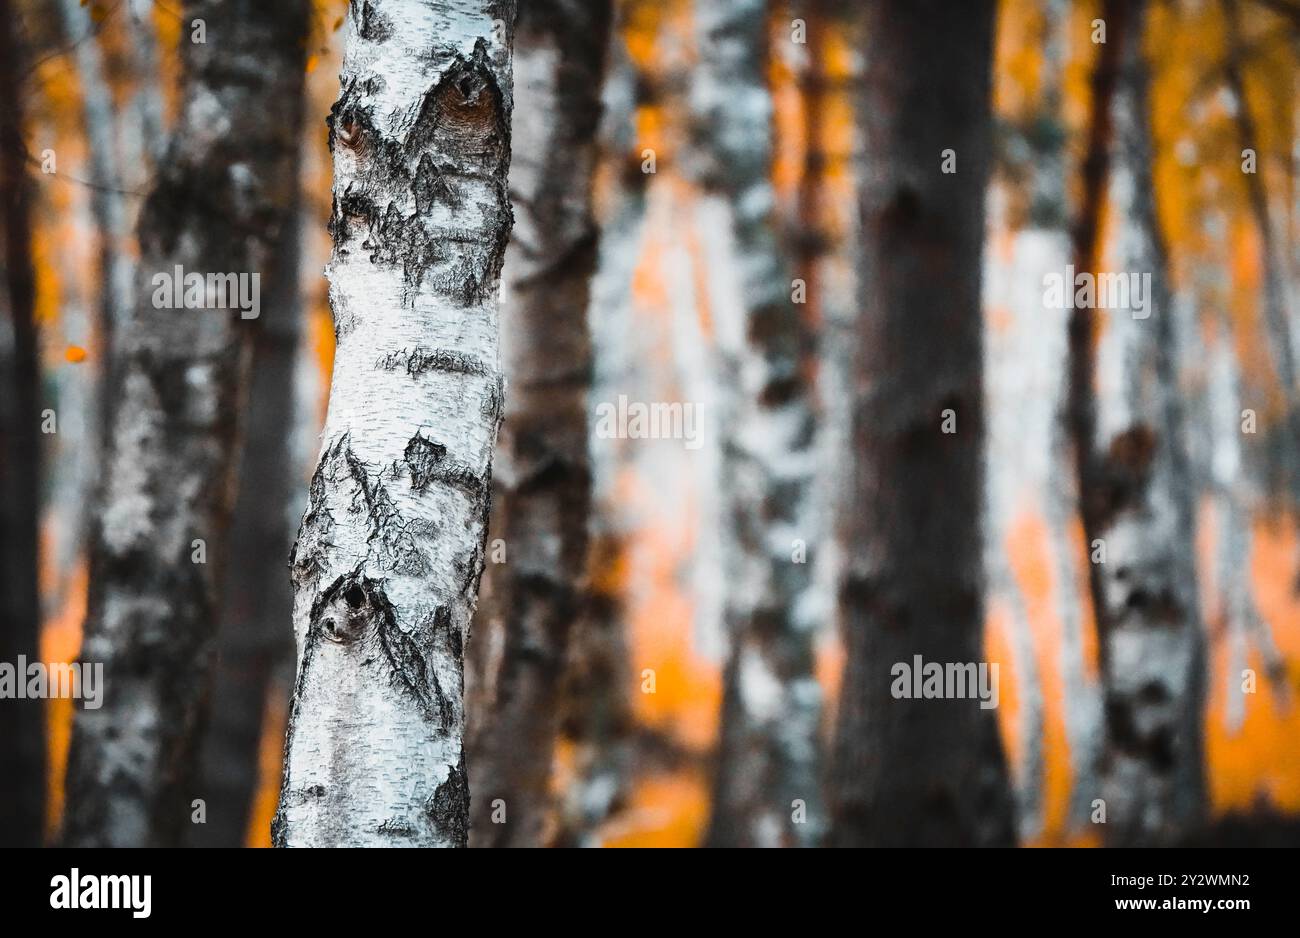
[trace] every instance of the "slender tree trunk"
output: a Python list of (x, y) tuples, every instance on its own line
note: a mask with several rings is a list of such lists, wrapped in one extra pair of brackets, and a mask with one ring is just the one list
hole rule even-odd
[(1275, 231), (1264, 175), (1263, 156), (1259, 151), (1259, 136), (1246, 91), (1242, 59), (1244, 54), (1240, 4), (1235, 0), (1220, 0), (1226, 27), (1227, 50), (1224, 71), (1225, 82), (1234, 99), (1234, 118), (1241, 150), (1249, 150), (1256, 156), (1256, 172), (1242, 174), (1249, 206), (1259, 239), (1264, 285), (1264, 320), (1275, 371), (1285, 404), (1279, 447), (1283, 483), (1286, 487), (1287, 501), (1296, 520), (1300, 523), (1300, 386), (1298, 382), (1293, 326), (1289, 312), (1287, 261), (1284, 248)]
[[(210, 721), (203, 738), (200, 796), (207, 802), (207, 824), (194, 826), (191, 840), (198, 846), (243, 846), (256, 791), (261, 742), (270, 689), (278, 675), (288, 682), (294, 665), (293, 640), (283, 625), (292, 615), (292, 593), (284, 573), (284, 561), (293, 546), (293, 524), (286, 506), (294, 503), (299, 479), (289, 433), (295, 414), (294, 383), (302, 310), (299, 292), (299, 251), (301, 216), (297, 211), (280, 245), (277, 282), (268, 285), (266, 309), (255, 342), (244, 446), (229, 541), (235, 547), (226, 563)], [(301, 122), (301, 107), (291, 130), (297, 139)]]
[(338, 344), (323, 448), (291, 561), (298, 668), (288, 727), (284, 775), (272, 839), (279, 846), (372, 845), (465, 846), (469, 801), (463, 745), (464, 650), (484, 562), (493, 449), (503, 409), (503, 379), (498, 363), (498, 286), (512, 219), (506, 183), (510, 154), (512, 1), (373, 0), (349, 8), (340, 94), (329, 119), (334, 160), (333, 257), (327, 269)]
[(1114, 214), (1113, 243), (1103, 252), (1097, 216), (1082, 216), (1076, 234), (1076, 271), (1096, 271), (1098, 257), (1113, 257), (1117, 271), (1149, 274), (1148, 318), (1135, 319), (1127, 309), (1108, 310), (1104, 341), (1097, 342), (1096, 310), (1076, 308), (1071, 321), (1071, 397), (1084, 526), (1090, 554), (1093, 600), (1099, 635), (1105, 718), (1105, 741), (1100, 796), (1106, 805), (1106, 838), (1113, 844), (1170, 843), (1196, 827), (1205, 808), (1200, 721), (1204, 658), (1194, 559), (1193, 484), (1185, 455), (1174, 352), (1175, 328), (1165, 249), (1155, 212), (1147, 66), (1141, 49), (1146, 16), (1143, 0), (1115, 0), (1107, 5), (1107, 44), (1116, 47), (1100, 59), (1097, 88), (1110, 89), (1095, 99), (1093, 142), (1099, 147), (1089, 157), (1110, 163), (1097, 179), (1085, 179), (1085, 212), (1097, 212), (1107, 198)]
[(147, 177), (161, 156), (165, 141), (161, 77), (158, 59), (156, 28), (152, 18), (155, 0), (126, 0), (126, 28), (131, 50), (132, 76), (135, 86), (129, 105), (135, 116), (134, 131), (128, 143), (131, 155), (137, 162), (135, 178)]
[[(985, 188), (991, 156), (990, 81), (995, 4), (980, 0), (955, 5), (935, 0), (883, 0), (866, 9), (866, 71), (859, 111), (864, 141), (859, 200), (863, 247), (858, 362), (852, 401), (854, 464), (849, 501), (843, 508), (851, 536), (839, 601), (845, 630), (846, 670), (840, 699), (831, 792), (831, 843), (838, 845), (1000, 845), (1014, 842), (1014, 802), (993, 711), (974, 698), (917, 699), (895, 697), (897, 665), (981, 663), (983, 627), (981, 532), (983, 420), (980, 292)], [(942, 173), (943, 150), (955, 151), (957, 173)]]
[[(31, 249), (32, 187), (26, 163), (23, 64), (25, 60), (19, 37), (21, 20), (11, 0), (0, 0), (0, 169), (0, 221), (3, 225), (3, 291), (0, 295), (0, 443), (0, 661), (17, 667), (20, 654), (30, 661), (39, 661), (40, 614), (37, 585), (38, 484), (40, 463), (37, 334), (34, 314), (35, 274)], [(0, 707), (0, 739), (5, 755), (0, 780), (0, 846), (40, 846), (44, 821), (45, 747), (43, 700), (4, 700)]]
[(803, 363), (805, 332), (792, 293), (790, 245), (781, 244), (771, 173), (773, 141), (772, 104), (768, 86), (768, 14), (766, 0), (713, 0), (695, 5), (700, 65), (693, 91), (702, 164), (697, 174), (707, 196), (722, 203), (719, 217), (729, 220), (736, 262), (710, 274), (734, 277), (726, 286), (739, 301), (714, 304), (725, 410), (723, 533), (727, 590), (722, 614), (731, 646), (725, 670), (721, 741), (708, 843), (713, 845), (794, 846), (814, 842), (824, 827), (816, 768), (816, 734), (822, 697), (813, 673), (814, 624), (799, 608), (811, 579), (806, 553), (812, 538), (807, 493), (814, 470), (814, 421)]
[[(550, 783), (565, 658), (574, 624), (584, 608), (591, 482), (588, 454), (588, 392), (593, 364), (587, 312), (598, 239), (590, 197), (596, 160), (601, 93), (612, 15), (608, 0), (535, 0), (522, 6), (515, 37), (515, 107), (511, 137), (516, 153), (510, 177), (516, 224), (505, 262), (502, 345), (511, 387), (497, 463), (507, 560), (489, 570), (495, 605), (504, 619), (504, 641), (485, 723), (481, 763), (472, 767), (475, 843), (487, 846), (540, 846), (548, 840), (556, 821)], [(493, 803), (505, 802), (505, 823), (493, 823)]]
[(109, 352), (112, 395), (99, 499), (91, 542), (91, 591), (81, 660), (103, 663), (107, 691), (101, 708), (76, 713), (67, 782), (66, 841), (77, 846), (175, 844), (190, 817), (197, 738), (210, 671), (222, 556), (238, 448), (241, 407), (254, 324), (235, 309), (158, 308), (156, 274), (256, 273), (273, 280), (277, 244), (292, 220), (296, 146), (292, 116), (300, 106), (308, 6), (299, 0), (272, 5), (256, 0), (194, 0), (185, 6), (185, 21), (204, 20), (206, 42), (183, 41), (185, 92), (177, 131), (139, 219), (141, 259), (135, 306), (114, 334)]
[[(561, 734), (573, 750), (573, 778), (562, 794), (555, 842), (557, 846), (598, 846), (600, 827), (625, 804), (634, 768), (634, 720), (631, 701), (635, 686), (629, 654), (624, 593), (629, 548), (617, 511), (617, 479), (625, 467), (627, 451), (614, 446), (592, 447), (591, 461), (594, 510), (591, 514), (586, 602), (570, 640), (561, 711)], [(609, 401), (627, 386), (637, 343), (629, 340), (633, 317), (632, 281), (646, 229), (646, 175), (640, 171), (641, 157), (635, 130), (636, 107), (643, 82), (623, 40), (626, 17), (635, 15), (634, 3), (617, 6), (602, 97), (602, 125), (598, 134), (605, 164), (619, 168), (601, 227), (597, 264), (590, 289), (589, 318), (593, 348), (592, 401)]]
[(59, 0), (65, 34), (74, 51), (81, 94), (86, 146), (90, 164), (91, 206), (97, 229), (101, 289), (98, 313), (101, 332), (110, 343), (114, 328), (125, 315), (130, 301), (133, 272), (128, 249), (130, 234), (127, 223), (127, 207), (123, 190), (124, 180), (118, 152), (120, 134), (120, 117), (104, 74), (96, 27), (87, 8), (78, 0)]

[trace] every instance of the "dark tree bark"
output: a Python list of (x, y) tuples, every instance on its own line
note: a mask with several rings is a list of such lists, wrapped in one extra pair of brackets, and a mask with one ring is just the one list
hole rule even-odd
[[(838, 845), (1002, 845), (1014, 842), (1013, 798), (993, 711), (976, 699), (894, 699), (891, 670), (897, 662), (979, 663), (982, 656), (981, 530), (983, 423), (980, 298), (984, 193), (990, 160), (990, 80), (994, 18), (993, 1), (887, 0), (866, 6), (866, 72), (859, 110), (865, 147), (860, 168), (861, 314), (852, 405), (854, 464), (848, 505), (843, 506), (850, 534), (839, 602), (845, 630), (846, 672), (840, 701), (831, 791), (831, 843)], [(955, 151), (957, 173), (941, 173), (942, 152)], [(940, 429), (948, 411), (957, 423), (952, 434)]]
[(207, 803), (207, 823), (193, 827), (192, 842), (197, 846), (243, 846), (256, 791), (261, 743), (270, 692), (292, 682), (294, 655), (292, 636), (282, 627), (292, 614), (292, 593), (283, 568), (293, 543), (293, 530), (287, 506), (293, 503), (299, 481), (290, 439), (295, 409), (294, 383), (302, 310), (299, 288), (300, 220), (296, 212), (277, 259), (278, 282), (268, 285), (266, 310), (255, 342), (244, 445), (229, 542), (234, 547), (226, 564), (209, 726), (204, 734), (199, 794)]
[[(37, 582), (39, 439), (37, 330), (34, 317), (35, 277), (31, 247), (32, 186), (26, 163), (23, 69), (25, 59), (19, 34), (21, 21), (11, 0), (0, 0), (0, 221), (3, 225), (3, 291), (0, 295), (0, 660), (16, 667), (20, 654), (30, 661), (39, 661), (40, 615)], [(44, 826), (45, 744), (43, 700), (11, 699), (0, 702), (0, 738), (4, 767), (0, 775), (0, 846), (40, 846)]]
[(303, 0), (269, 4), (256, 0), (193, 0), (185, 5), (185, 21), (204, 20), (205, 42), (182, 39), (185, 90), (178, 125), (138, 223), (141, 259), (135, 307), (113, 335), (109, 353), (111, 409), (91, 546), (91, 587), (82, 660), (103, 663), (107, 690), (101, 709), (77, 711), (68, 768), (65, 840), (72, 845), (163, 845), (177, 843), (192, 810), (197, 737), (209, 680), (220, 583), (219, 570), (231, 505), (248, 363), (255, 321), (241, 318), (240, 309), (155, 308), (153, 277), (159, 273), (257, 273), (273, 281), (277, 246), (292, 221), (297, 146), (293, 117), (301, 106), (308, 7)]
[[(565, 658), (574, 624), (584, 609), (591, 481), (588, 452), (587, 398), (593, 364), (587, 310), (598, 240), (591, 205), (602, 87), (612, 15), (609, 0), (536, 0), (522, 5), (515, 36), (515, 108), (511, 135), (516, 152), (510, 179), (516, 222), (505, 264), (502, 345), (510, 392), (496, 466), (503, 525), (498, 529), (508, 551), (506, 562), (489, 569), (493, 604), (504, 623), (504, 642), (492, 683), (492, 703), (484, 719), (482, 751), (471, 765), (474, 843), (489, 846), (538, 846), (552, 835), (555, 820), (550, 781)], [(505, 801), (505, 823), (491, 823), (496, 799)]]
[[(1107, 842), (1120, 845), (1172, 843), (1197, 828), (1203, 816), (1205, 792), (1200, 711), (1203, 702), (1204, 652), (1194, 558), (1194, 492), (1186, 457), (1174, 351), (1176, 342), (1166, 251), (1155, 210), (1147, 62), (1141, 49), (1147, 15), (1145, 0), (1114, 0), (1105, 6), (1108, 40), (1098, 57), (1089, 148), (1084, 167), (1084, 203), (1074, 236), (1075, 270), (1095, 273), (1100, 256), (1114, 257), (1119, 271), (1151, 275), (1146, 318), (1136, 318), (1126, 309), (1075, 308), (1070, 320), (1070, 414), (1099, 643), (1105, 722), (1099, 797), (1105, 802)], [(1111, 229), (1104, 232), (1098, 220), (1106, 203), (1115, 215)], [(1108, 316), (1102, 342), (1097, 327), (1098, 315)], [(1100, 374), (1118, 375), (1118, 382), (1101, 382)]]

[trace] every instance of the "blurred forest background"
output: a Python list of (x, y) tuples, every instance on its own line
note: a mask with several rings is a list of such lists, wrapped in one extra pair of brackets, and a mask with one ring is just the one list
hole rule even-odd
[[(1091, 256), (1099, 270), (1151, 269), (1117, 261), (1134, 201), (1150, 195), (1164, 243), (1170, 316), (1160, 342), (1180, 404), (1187, 461), (1178, 494), (1193, 507), (1195, 580), (1205, 655), (1203, 688), (1189, 690), (1203, 729), (1204, 808), (1216, 843), (1295, 841), (1300, 819), (1300, 389), (1293, 366), (1300, 316), (1300, 4), (1282, 0), (1152, 0), (1141, 28), (1123, 28), (1149, 62), (1149, 166), (1120, 153), (1109, 169), (1132, 171), (1128, 189), (1097, 181), (1097, 115), (1117, 92), (1106, 55), (1124, 56), (1113, 18), (1107, 43), (1095, 42), (1095, 19), (1121, 16), (1130, 3), (1000, 0), (993, 43), (991, 145), (982, 252), (984, 658), (1002, 665), (997, 723), (1014, 794), (1016, 838), (1025, 845), (1098, 845), (1107, 840), (1091, 817), (1107, 762), (1106, 687), (1070, 433), (1071, 313), (1043, 306), (1044, 275)], [(592, 491), (587, 590), (557, 685), (553, 732), (545, 720), (496, 727), (494, 746), (549, 754), (550, 771), (520, 779), (553, 800), (532, 842), (614, 846), (690, 846), (727, 840), (728, 800), (753, 779), (735, 767), (748, 743), (729, 732), (724, 701), (744, 676), (729, 664), (728, 611), (743, 583), (728, 575), (726, 437), (729, 277), (748, 242), (719, 232), (729, 225), (712, 173), (729, 171), (725, 115), (749, 105), (703, 40), (712, 4), (677, 0), (617, 0), (613, 6), (591, 191), (600, 237), (588, 306), (594, 361), (589, 401), (697, 402), (708, 416), (698, 449), (677, 441), (591, 438)], [(106, 323), (132, 283), (138, 211), (159, 165), (181, 92), (178, 50), (188, 33), (180, 0), (3, 0), (0, 69), (7, 185), (30, 180), (31, 317), (7, 335), (9, 355), (25, 329), (36, 344), (35, 404), (57, 412), (57, 432), (5, 439), (7, 461), (38, 454), (39, 655), (43, 661), (78, 661), (89, 588), (88, 507), (101, 472)], [(281, 247), (298, 276), (264, 283), (235, 506), (224, 566), (217, 659), (194, 796), (206, 800), (206, 821), (183, 832), (190, 846), (269, 846), (295, 665), (286, 559), (304, 509), (327, 406), (335, 343), (323, 267), (330, 256), (331, 161), (324, 119), (337, 95), (346, 2), (314, 0), (302, 50), (305, 81), (295, 232)], [(854, 101), (869, 78), (870, 3), (775, 0), (752, 7), (771, 107), (767, 177), (790, 276), (804, 281), (802, 365), (817, 430), (803, 479), (807, 573), (797, 617), (808, 623), (810, 688), (780, 692), (781, 726), (811, 719), (809, 777), (826, 778), (852, 652), (838, 596), (855, 554), (851, 395), (863, 302), (859, 200), (865, 135)], [(11, 805), (33, 763), (41, 771), (42, 837), (53, 842), (62, 826), (73, 701), (45, 701), (42, 764), (21, 758), (12, 721), (0, 746)], [(505, 632), (489, 562), (467, 663), (473, 842), (492, 842), (474, 784), (477, 710)], [(1108, 333), (1095, 349), (1099, 424), (1126, 380), (1106, 371)], [(816, 794), (808, 793), (812, 839), (827, 834)], [(925, 495), (934, 514), (951, 511), (941, 482)], [(746, 842), (789, 842), (759, 826)], [(57, 173), (41, 173), (44, 151), (57, 154)], [(1245, 669), (1259, 675), (1256, 692), (1242, 693)], [(913, 768), (896, 760), (889, 769), (905, 784)], [(7, 243), (7, 276), (23, 252)], [(26, 646), (8, 635), (5, 661)], [(940, 172), (942, 145), (924, 157)], [(540, 744), (511, 733), (553, 733)]]

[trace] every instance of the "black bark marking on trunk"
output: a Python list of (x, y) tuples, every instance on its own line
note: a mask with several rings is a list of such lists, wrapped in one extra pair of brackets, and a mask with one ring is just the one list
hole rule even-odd
[(1114, 437), (1106, 454), (1102, 457), (1093, 457), (1091, 487), (1085, 492), (1087, 516), (1092, 519), (1094, 536), (1101, 537), (1127, 509), (1143, 505), (1159, 440), (1155, 432), (1147, 425), (1142, 424), (1131, 427)]
[(382, 42), (390, 38), (392, 31), (392, 24), (390, 20), (376, 9), (370, 0), (365, 0), (359, 6), (353, 2), (351, 9), (358, 20), (358, 33), (362, 39), (373, 42)]
[(447, 450), (445, 446), (423, 435), (423, 431), (419, 431), (409, 440), (404, 452), (404, 461), (409, 471), (412, 490), (417, 493), (425, 492), (430, 484), (437, 482), (460, 490), (476, 504), (481, 500), (489, 482), (480, 477), (467, 465), (447, 458)]
[(285, 756), (282, 767), (281, 793), (271, 825), (272, 844), (276, 847), (288, 847), (284, 810), (290, 802), (322, 797), (326, 794), (323, 786), (318, 785), (305, 789), (293, 789), (288, 754), (293, 741), (303, 702), (309, 674), (315, 661), (321, 639), (320, 629), (308, 627), (301, 660), (295, 683), (285, 737)]
[[(422, 712), (429, 721), (437, 725), (441, 733), (448, 734), (454, 729), (455, 715), (453, 705), (446, 695), (433, 668), (429, 666), (421, 649), (433, 644), (434, 635), (422, 634), (409, 635), (400, 629), (389, 605), (386, 616), (380, 621), (379, 637), (393, 675), (393, 681), (408, 691), (418, 703)], [(434, 615), (435, 622), (441, 621), (446, 612), (442, 606)]]
[(435, 829), (449, 838), (454, 846), (465, 847), (468, 843), (468, 816), (470, 799), (463, 755), (458, 765), (450, 771), (448, 778), (437, 787), (426, 807)]
[(375, 369), (384, 371), (405, 370), (410, 377), (415, 378), (431, 372), (442, 372), (481, 376), (486, 376), (492, 373), (486, 364), (479, 358), (450, 349), (431, 349), (417, 347), (412, 350), (404, 349), (387, 353), (375, 363)]
[[(335, 202), (329, 227), (339, 253), (345, 253), (356, 227), (366, 231), (360, 247), (368, 252), (371, 262), (403, 269), (405, 303), (412, 302), (423, 284), (466, 307), (487, 300), (498, 278), (513, 217), (503, 179), (509, 153), (510, 135), (503, 94), (493, 75), (485, 42), (480, 39), (469, 59), (457, 55), (424, 98), (414, 122), (399, 142), (376, 132), (376, 117), (369, 106), (360, 103), (366, 92), (353, 81), (343, 90), (328, 119), (331, 149), (337, 142), (357, 152), (363, 192), (409, 193), (414, 210), (409, 214), (391, 202), (382, 205), (350, 188)], [(454, 212), (470, 202), (490, 216), (486, 224), (469, 228), (435, 223), (430, 217), (441, 205)], [(476, 183), (494, 191), (488, 203), (475, 195)]]

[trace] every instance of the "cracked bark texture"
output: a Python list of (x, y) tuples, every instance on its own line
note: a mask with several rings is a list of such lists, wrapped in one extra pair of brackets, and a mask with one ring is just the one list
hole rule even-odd
[[(1103, 258), (1112, 271), (1150, 273), (1149, 319), (1135, 320), (1128, 310), (1075, 309), (1071, 323), (1071, 389), (1083, 519), (1089, 553), (1096, 539), (1105, 543), (1106, 562), (1091, 564), (1093, 603), (1098, 626), (1105, 732), (1099, 783), (1107, 814), (1105, 838), (1115, 845), (1170, 844), (1195, 829), (1203, 817), (1205, 792), (1200, 715), (1203, 698), (1204, 649), (1194, 561), (1193, 486), (1185, 453), (1175, 354), (1177, 336), (1165, 249), (1154, 204), (1148, 68), (1142, 49), (1147, 4), (1139, 0), (1115, 0), (1106, 7), (1110, 52), (1100, 54), (1092, 154), (1085, 166), (1085, 213), (1108, 202), (1114, 221), (1108, 231), (1086, 217), (1076, 233), (1076, 268), (1096, 272)], [(1098, 315), (1108, 317), (1098, 342)]]
[[(472, 828), (475, 846), (540, 846), (552, 839), (557, 820), (550, 782), (566, 654), (576, 621), (584, 611), (591, 489), (587, 409), (593, 363), (587, 312), (599, 241), (591, 204), (603, 81), (612, 16), (609, 0), (535, 0), (522, 6), (516, 27), (514, 60), (515, 104), (512, 120), (513, 157), (510, 179), (515, 225), (505, 263), (501, 337), (510, 393), (495, 467), (501, 524), (492, 530), (506, 542), (507, 562), (488, 569), (493, 604), (505, 633), (491, 682), (491, 701), (481, 717), (470, 775), (475, 796)], [(492, 824), (492, 803), (499, 798), (506, 803), (506, 823)]]
[[(40, 612), (37, 587), (38, 491), (40, 460), (37, 333), (35, 318), (35, 272), (32, 254), (32, 187), (26, 164), (23, 70), (27, 58), (19, 38), (22, 22), (11, 0), (0, 0), (0, 177), (0, 232), (3, 238), (3, 282), (0, 294), (0, 661), (16, 664), (18, 655), (39, 661)], [(5, 700), (0, 706), (0, 735), (6, 759), (0, 775), (0, 846), (40, 846), (44, 820), (45, 750), (44, 709), (42, 700)]]
[(498, 288), (512, 218), (506, 183), (510, 154), (512, 3), (466, 0), (366, 0), (349, 6), (340, 93), (328, 120), (334, 164), (333, 255), (327, 270), (337, 347), (323, 447), (291, 561), (298, 668), (288, 727), (283, 780), (272, 836), (276, 846), (465, 846), (469, 803), (463, 743), (464, 650), (484, 562), (493, 450), (503, 406), (503, 379), (498, 363)]
[[(241, 320), (239, 310), (154, 308), (151, 276), (158, 272), (255, 272), (272, 277), (276, 245), (291, 219), (296, 147), (292, 115), (300, 106), (308, 6), (300, 0), (272, 5), (255, 0), (194, 0), (185, 6), (185, 19), (205, 19), (207, 43), (183, 42), (184, 92), (178, 124), (138, 222), (141, 254), (135, 304), (113, 335), (109, 349), (110, 415), (90, 548), (91, 587), (81, 661), (104, 663), (105, 695), (101, 709), (77, 711), (69, 760), (64, 838), (72, 846), (177, 844), (191, 811), (197, 728), (202, 719), (219, 595), (219, 564), (231, 505), (243, 393), (254, 321)], [(194, 539), (206, 541), (207, 564), (192, 563)]]
[[(802, 359), (805, 335), (798, 306), (791, 301), (793, 252), (779, 232), (771, 170), (773, 145), (772, 102), (768, 86), (769, 15), (766, 0), (714, 0), (694, 6), (699, 62), (692, 94), (695, 139), (700, 155), (696, 176), (712, 208), (704, 208), (733, 242), (734, 261), (710, 271), (728, 300), (714, 303), (725, 439), (722, 443), (723, 547), (727, 587), (722, 614), (730, 645), (725, 669), (718, 768), (713, 787), (713, 811), (706, 843), (717, 846), (804, 846), (818, 840), (824, 825), (816, 769), (816, 739), (822, 694), (813, 673), (814, 621), (799, 607), (810, 586), (812, 564), (794, 560), (796, 541), (811, 545), (809, 492), (813, 476), (815, 423)], [(803, 822), (791, 820), (796, 800), (804, 805)]]
[[(994, 16), (993, 0), (973, 0), (959, 5), (933, 0), (885, 0), (866, 8), (865, 76), (858, 103), (864, 146), (858, 168), (862, 252), (857, 362), (851, 402), (854, 464), (845, 515), (849, 538), (839, 599), (847, 652), (830, 787), (832, 845), (1010, 845), (1015, 839), (1014, 800), (994, 715), (975, 699), (894, 699), (890, 667), (920, 654), (927, 663), (983, 661), (982, 535), (981, 530), (983, 419), (980, 299), (984, 193), (991, 157), (990, 79)], [(940, 173), (941, 152), (949, 147), (957, 153), (957, 173)], [(956, 412), (956, 433), (940, 432), (945, 409)]]

